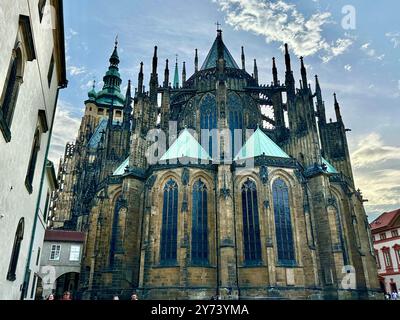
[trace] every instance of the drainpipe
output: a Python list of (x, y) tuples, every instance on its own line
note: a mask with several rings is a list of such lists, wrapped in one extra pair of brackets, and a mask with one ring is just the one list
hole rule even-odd
[(29, 249), (28, 253), (28, 257), (25, 269), (24, 280), (20, 300), (24, 300), (26, 292), (28, 288), (30, 277), (30, 266), (33, 248), (34, 244), (35, 234), (37, 222), (39, 215), (39, 210), (41, 197), (42, 193), (44, 178), (46, 170), (46, 164), (49, 151), (50, 145), (53, 129), (54, 124), (58, 98), (60, 89), (65, 88), (61, 85), (57, 90), (53, 117), (48, 136), (47, 143), (42, 171), (37, 200), (32, 230), (31, 233)]

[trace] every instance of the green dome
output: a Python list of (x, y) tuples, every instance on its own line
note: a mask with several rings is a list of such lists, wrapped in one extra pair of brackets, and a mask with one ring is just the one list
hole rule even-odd
[(90, 100), (95, 100), (97, 96), (97, 94), (94, 88), (91, 88), (93, 89), (88, 92), (88, 96)]

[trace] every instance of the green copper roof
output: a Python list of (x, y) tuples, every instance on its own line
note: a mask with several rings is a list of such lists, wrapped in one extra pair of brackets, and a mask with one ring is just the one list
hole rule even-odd
[(112, 88), (108, 88), (102, 90), (97, 93), (96, 99), (96, 103), (110, 106), (112, 105), (115, 107), (124, 107), (125, 103), (125, 97), (118, 91)]
[(211, 158), (205, 150), (198, 142), (189, 132), (186, 128), (183, 131), (175, 141), (161, 158), (160, 161), (163, 161), (175, 159), (186, 158), (206, 160), (211, 160)]
[(88, 96), (90, 100), (95, 100), (97, 96), (97, 94), (94, 88), (92, 88), (92, 90), (88, 92)]
[(114, 176), (123, 175), (125, 173), (125, 169), (128, 165), (129, 167), (129, 156), (127, 159), (122, 162), (122, 163), (113, 173)]
[[(201, 68), (201, 70), (216, 68), (216, 64), (218, 57), (218, 43), (217, 45), (218, 37), (214, 42)], [(226, 67), (239, 69), (239, 68), (229, 51), (223, 43), (224, 53), (224, 58), (226, 62)]]
[(290, 157), (274, 142), (273, 142), (259, 127), (253, 134), (246, 142), (245, 144), (239, 152), (234, 159), (235, 161), (245, 159), (252, 158), (263, 155), (268, 156), (286, 158)]
[(333, 174), (337, 174), (338, 172), (333, 165), (329, 163), (326, 159), (322, 157), (322, 161), (327, 167), (327, 173)]
[(178, 64), (176, 61), (175, 68), (174, 78), (173, 87), (175, 88), (179, 88), (179, 77)]

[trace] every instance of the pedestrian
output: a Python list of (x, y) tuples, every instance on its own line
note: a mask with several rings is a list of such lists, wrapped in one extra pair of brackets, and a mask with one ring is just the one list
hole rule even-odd
[(51, 293), (47, 298), (47, 300), (55, 300), (54, 296), (55, 295)]
[(131, 296), (131, 300), (134, 301), (135, 300), (139, 300), (138, 297), (139, 296), (135, 293), (134, 292)]
[(65, 291), (67, 292), (64, 292), (62, 299), (63, 300), (72, 300), (72, 297), (70, 292), (69, 291)]
[(393, 291), (392, 294), (392, 300), (397, 300), (398, 296), (397, 292), (395, 291)]

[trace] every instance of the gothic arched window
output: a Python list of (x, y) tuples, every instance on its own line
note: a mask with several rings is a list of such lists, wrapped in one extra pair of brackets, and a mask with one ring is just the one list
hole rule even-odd
[(23, 241), (24, 229), (24, 218), (21, 218), (18, 224), (14, 240), (13, 248), (12, 252), (8, 271), (7, 276), (7, 280), (12, 281), (16, 280), (16, 270), (18, 262), (21, 245), (22, 239)]
[(279, 178), (274, 181), (272, 188), (274, 209), (275, 226), (278, 256), (278, 263), (285, 265), (295, 265), (295, 258), (294, 243), (291, 219), (289, 200), (289, 192), (288, 188), (286, 184), (282, 179)]
[(216, 101), (214, 95), (208, 94), (202, 99), (200, 106), (200, 129), (209, 129), (208, 146), (208, 151), (210, 156), (212, 157), (212, 142), (213, 144), (212, 135), (212, 129), (217, 129), (217, 118)]
[(119, 196), (115, 204), (114, 208), (114, 212), (112, 226), (110, 246), (109, 259), (109, 263), (110, 267), (114, 267), (115, 254), (121, 244), (122, 239), (122, 236), (120, 228), (120, 221), (126, 210), (126, 208), (124, 207), (122, 198)]
[(345, 249), (344, 246), (341, 221), (339, 211), (337, 207), (336, 199), (335, 198), (335, 203), (329, 206), (328, 205), (327, 211), (328, 215), (328, 219), (330, 226), (331, 235), (332, 247), (333, 252), (342, 252), (343, 258), (343, 262), (346, 261)]
[(243, 226), (244, 259), (246, 263), (257, 263), (261, 261), (261, 250), (260, 231), (259, 220), (258, 205), (256, 184), (252, 180), (248, 179), (242, 186), (241, 190), (242, 200)]
[(18, 96), (20, 86), (22, 82), (22, 75), (21, 73), (23, 60), (21, 51), (19, 47), (18, 47), (13, 50), (13, 52), (10, 65), (8, 75), (6, 79), (5, 85), (3, 93), (1, 97), (0, 106), (0, 127), (2, 130), (5, 137), (6, 141), (11, 141), (11, 125)]
[[(231, 146), (232, 157), (236, 156), (235, 152), (239, 152), (240, 148), (242, 147), (241, 145), (236, 148), (235, 147), (235, 129), (243, 129), (243, 106), (239, 96), (235, 94), (229, 94), (228, 99), (229, 124), (229, 128), (231, 131), (231, 142), (232, 148)], [(240, 141), (236, 141), (236, 143), (240, 143)]]
[(172, 263), (176, 262), (177, 254), (177, 232), (178, 204), (178, 185), (172, 178), (164, 185), (163, 200), (162, 225), (161, 237), (160, 252), (160, 263)]
[(207, 188), (205, 184), (200, 180), (196, 181), (193, 187), (192, 198), (192, 232), (191, 249), (192, 263), (197, 264), (208, 264), (208, 222), (207, 224), (208, 215), (207, 204), (208, 206), (207, 195)]

